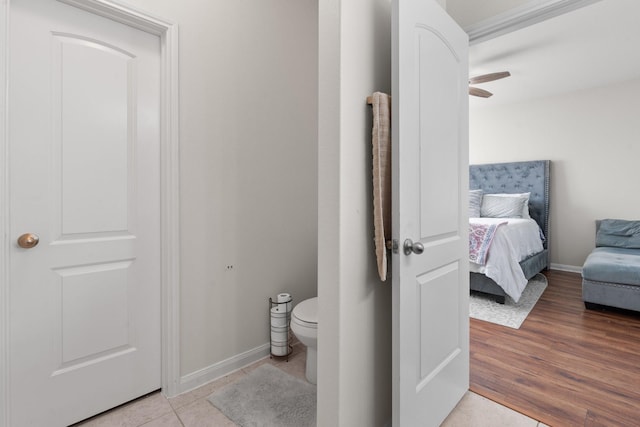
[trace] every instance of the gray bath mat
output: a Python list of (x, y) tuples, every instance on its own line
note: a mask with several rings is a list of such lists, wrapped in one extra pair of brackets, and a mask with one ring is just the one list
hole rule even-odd
[(239, 380), (224, 387), (210, 395), (208, 400), (234, 422), (243, 427), (316, 427), (316, 386), (292, 376), (269, 364), (263, 364)]

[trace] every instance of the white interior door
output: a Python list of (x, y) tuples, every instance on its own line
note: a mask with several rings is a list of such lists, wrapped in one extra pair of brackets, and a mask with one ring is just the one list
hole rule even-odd
[[(468, 299), (469, 295), (467, 200), (468, 178), (468, 79), (468, 37), (434, 0), (394, 0), (392, 21), (393, 201), (393, 237), (400, 246), (393, 256), (393, 426), (437, 426), (443, 421), (468, 389), (469, 375)], [(408, 254), (404, 254), (403, 247), (407, 238), (414, 242)]]
[(26, 232), (39, 236), (39, 243), (30, 249), (14, 244), (10, 253), (9, 417), (11, 426), (63, 426), (86, 418), (161, 387), (160, 175), (159, 138), (160, 102), (160, 41), (158, 37), (52, 0), (12, 0), (10, 12), (9, 113), (10, 197), (10, 228), (14, 242)]

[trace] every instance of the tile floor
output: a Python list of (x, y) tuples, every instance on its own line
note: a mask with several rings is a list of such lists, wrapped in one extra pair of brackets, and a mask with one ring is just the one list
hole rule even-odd
[[(286, 372), (299, 378), (305, 379), (305, 348), (300, 344), (295, 344), (288, 362), (283, 359), (274, 359), (266, 358), (222, 378), (176, 397), (167, 399), (158, 392), (146, 396), (75, 425), (74, 427), (225, 427), (239, 427), (207, 401), (207, 397), (216, 390), (240, 378), (263, 363), (270, 363)], [(469, 392), (441, 426), (448, 427), (497, 427), (501, 426), (518, 427), (543, 427), (543, 424), (473, 393)]]

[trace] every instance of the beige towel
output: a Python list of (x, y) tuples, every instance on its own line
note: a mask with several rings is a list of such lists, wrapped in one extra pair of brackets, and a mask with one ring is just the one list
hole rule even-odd
[(391, 136), (390, 132), (391, 122), (391, 100), (389, 95), (379, 92), (375, 92), (372, 97), (373, 127), (372, 134), (373, 156), (373, 189), (375, 248), (379, 275), (381, 280), (385, 282), (387, 275), (387, 258), (386, 241), (391, 239)]

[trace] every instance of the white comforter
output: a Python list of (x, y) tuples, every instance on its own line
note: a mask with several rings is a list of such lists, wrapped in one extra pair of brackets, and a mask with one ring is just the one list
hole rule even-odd
[(500, 223), (508, 221), (508, 224), (499, 226), (489, 249), (485, 265), (470, 262), (470, 271), (484, 274), (493, 280), (504, 289), (505, 293), (511, 297), (517, 303), (528, 281), (518, 263), (524, 259), (543, 250), (543, 247), (538, 224), (532, 219), (492, 218), (471, 218), (469, 222), (485, 224)]

